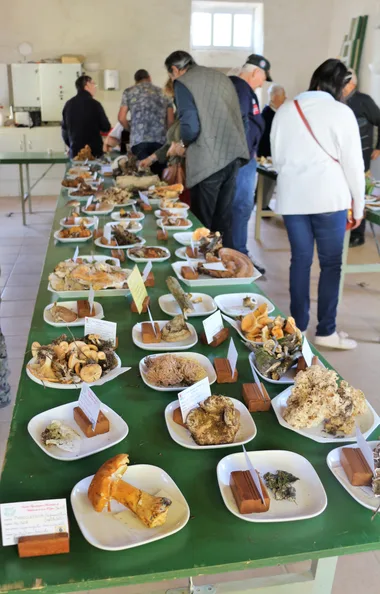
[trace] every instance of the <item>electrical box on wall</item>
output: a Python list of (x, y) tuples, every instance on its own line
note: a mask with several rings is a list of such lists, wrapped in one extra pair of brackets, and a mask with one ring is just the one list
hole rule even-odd
[(114, 70), (106, 69), (108, 70), (104, 70), (104, 89), (107, 90), (119, 90), (119, 72), (118, 70)]
[(76, 94), (75, 81), (81, 74), (81, 65), (77, 63), (75, 64), (66, 64), (55, 63), (51, 64), (39, 64), (40, 76), (41, 104), (41, 117), (42, 121), (60, 121), (62, 116), (62, 111), (66, 101)]

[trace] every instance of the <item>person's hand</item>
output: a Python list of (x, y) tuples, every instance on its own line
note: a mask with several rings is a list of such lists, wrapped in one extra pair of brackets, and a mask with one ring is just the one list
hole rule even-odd
[(183, 157), (185, 154), (186, 150), (187, 149), (180, 144), (181, 143), (172, 142), (167, 154), (168, 157)]
[(139, 162), (139, 168), (144, 168), (142, 169), (149, 168), (157, 159), (155, 154), (152, 155), (144, 159)]
[(371, 155), (371, 160), (376, 160), (379, 156), (380, 158), (380, 149), (374, 149)]
[(103, 152), (106, 153), (111, 151), (111, 148), (105, 139), (103, 142)]
[(363, 219), (363, 217), (362, 217), (358, 219), (354, 219), (353, 222), (353, 224), (351, 228), (351, 230), (355, 229), (359, 227)]

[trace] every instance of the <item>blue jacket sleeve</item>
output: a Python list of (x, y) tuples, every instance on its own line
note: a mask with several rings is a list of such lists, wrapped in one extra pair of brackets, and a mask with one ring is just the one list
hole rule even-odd
[(194, 142), (200, 134), (200, 123), (197, 109), (192, 95), (186, 87), (178, 81), (176, 81), (174, 86), (175, 94), (175, 100), (178, 112), (178, 116), (180, 123), (181, 138), (186, 146)]

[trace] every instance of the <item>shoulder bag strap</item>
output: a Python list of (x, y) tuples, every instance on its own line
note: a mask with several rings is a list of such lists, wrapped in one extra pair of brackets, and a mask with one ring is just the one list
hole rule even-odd
[(311, 128), (311, 127), (302, 110), (297, 99), (295, 99), (294, 102), (296, 108), (303, 122), (310, 134), (323, 151), (334, 161), (338, 163), (339, 163), (339, 160), (333, 157), (328, 151), (324, 148), (316, 137), (314, 133)]

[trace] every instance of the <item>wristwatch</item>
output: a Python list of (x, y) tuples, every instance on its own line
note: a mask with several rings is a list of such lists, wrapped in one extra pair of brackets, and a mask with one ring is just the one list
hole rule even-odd
[(181, 147), (185, 149), (186, 147), (186, 146), (183, 141), (184, 140), (180, 140), (179, 143)]

